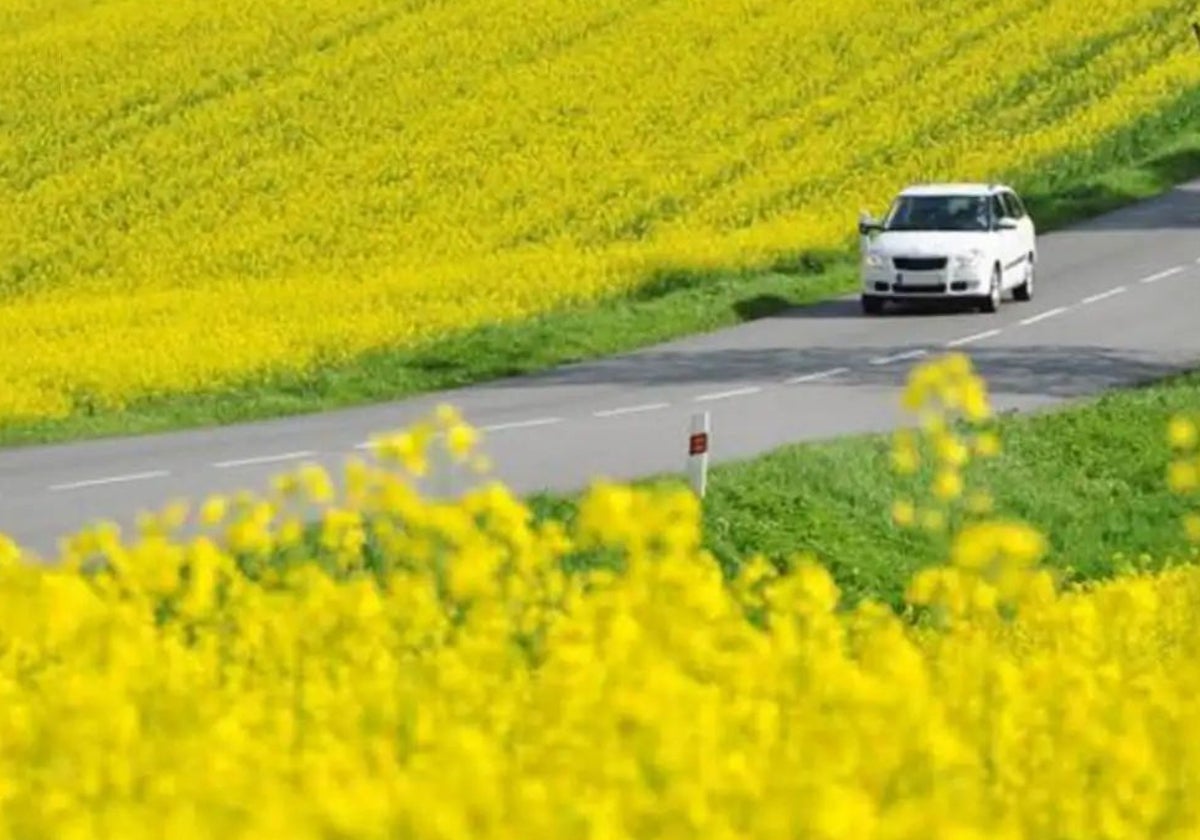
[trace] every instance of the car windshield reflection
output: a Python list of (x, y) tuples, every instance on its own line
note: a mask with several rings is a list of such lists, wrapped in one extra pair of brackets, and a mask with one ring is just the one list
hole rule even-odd
[(884, 229), (888, 231), (989, 231), (991, 222), (987, 196), (903, 196), (896, 201), (884, 223)]

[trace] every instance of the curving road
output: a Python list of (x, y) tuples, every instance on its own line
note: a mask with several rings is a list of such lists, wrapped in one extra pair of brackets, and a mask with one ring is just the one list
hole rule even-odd
[(0, 454), (0, 530), (39, 552), (54, 553), (58, 537), (101, 517), (129, 526), (137, 512), (176, 497), (195, 499), (212, 492), (264, 488), (270, 476), (308, 460), (335, 470), (372, 434), (405, 425), (448, 400), (485, 431), (485, 445), (500, 478), (519, 492), (578, 489), (597, 476), (625, 479), (684, 469), (689, 418), (698, 409), (712, 413), (712, 462), (748, 457), (790, 442), (887, 429), (905, 421), (896, 398), (910, 367), (919, 356), (954, 348), (969, 352), (989, 383), (996, 408), (1027, 411), (1178, 371), (1200, 364), (1200, 180), (1163, 196), (1040, 238), (1037, 286), (1032, 303), (1005, 302), (998, 313), (891, 314), (873, 318), (862, 317), (853, 296), (601, 361), (564, 367), (547, 373), (363, 408), (198, 431), (11, 450)]

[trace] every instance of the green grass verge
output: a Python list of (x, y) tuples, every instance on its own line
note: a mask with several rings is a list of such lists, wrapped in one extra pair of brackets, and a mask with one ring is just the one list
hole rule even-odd
[[(1014, 516), (1039, 528), (1051, 542), (1046, 563), (1064, 572), (1064, 580), (1101, 579), (1126, 562), (1155, 569), (1168, 559), (1191, 555), (1180, 517), (1188, 510), (1187, 501), (1169, 492), (1165, 477), (1170, 457), (1165, 431), (1168, 418), (1181, 411), (1200, 411), (1200, 372), (1148, 386), (1114, 392), (1059, 410), (998, 418), (1003, 451), (995, 460), (973, 462), (968, 471), (969, 486), (987, 489), (996, 499), (995, 515)], [(945, 541), (922, 531), (896, 528), (890, 520), (891, 503), (912, 486), (890, 470), (890, 435), (866, 435), (829, 442), (792, 445), (757, 458), (712, 468), (704, 512), (705, 543), (727, 567), (759, 551), (783, 566), (795, 552), (812, 552), (830, 569), (851, 603), (863, 596), (879, 597), (898, 608), (904, 587), (916, 569), (944, 560)], [(537, 515), (572, 521), (577, 497), (539, 494), (529, 500)], [(679, 483), (682, 478), (658, 477), (637, 484)]]
[[(682, 336), (720, 328), (849, 292), (857, 286), (852, 249), (843, 252), (791, 256), (767, 272), (675, 273), (656, 278), (638, 294), (584, 309), (551, 313), (528, 322), (482, 328), (416, 349), (384, 351), (365, 355), (348, 365), (326, 365), (307, 372), (276, 374), (217, 392), (145, 398), (120, 411), (96, 407), (83, 395), (74, 414), (62, 420), (0, 425), (0, 447), (209, 426), (311, 412), (399, 398), (624, 352)], [(1200, 175), (1200, 134), (1193, 129), (1200, 109), (1200, 90), (1184, 92), (1170, 107), (1134, 123), (1097, 146), (1047, 163), (1037, 174), (1014, 179), (1043, 232), (1167, 191), (1178, 182)]]

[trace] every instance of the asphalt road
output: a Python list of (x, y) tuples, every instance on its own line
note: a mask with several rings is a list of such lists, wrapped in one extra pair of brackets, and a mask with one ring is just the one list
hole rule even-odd
[(309, 460), (336, 471), (372, 434), (401, 427), (450, 401), (484, 432), (486, 450), (495, 463), (495, 475), (519, 492), (580, 489), (596, 476), (625, 479), (685, 469), (688, 422), (696, 411), (710, 411), (712, 463), (754, 455), (790, 442), (889, 429), (908, 420), (899, 410), (898, 395), (908, 371), (921, 355), (956, 348), (969, 353), (988, 380), (996, 408), (1022, 410), (1048, 407), (1102, 390), (1167, 375), (1200, 364), (1200, 180), (1162, 197), (1040, 238), (1038, 275), (1033, 302), (1005, 302), (998, 313), (896, 313), (871, 318), (860, 315), (855, 297), (838, 300), (592, 363), (383, 405), (206, 430), (13, 450), (0, 454), (0, 530), (38, 553), (54, 553), (58, 538), (102, 517), (128, 527), (138, 512), (177, 497), (198, 500), (208, 493), (265, 488), (271, 476)]

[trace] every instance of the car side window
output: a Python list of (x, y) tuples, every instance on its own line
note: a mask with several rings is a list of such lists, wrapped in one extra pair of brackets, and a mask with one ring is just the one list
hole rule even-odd
[(1007, 208), (1005, 208), (998, 195), (993, 194), (990, 201), (991, 207), (993, 229), (999, 220), (1007, 215)]
[(1018, 195), (1013, 192), (1006, 192), (1007, 201), (1011, 209), (1011, 215), (1017, 219), (1023, 219), (1027, 215), (1026, 210)]

